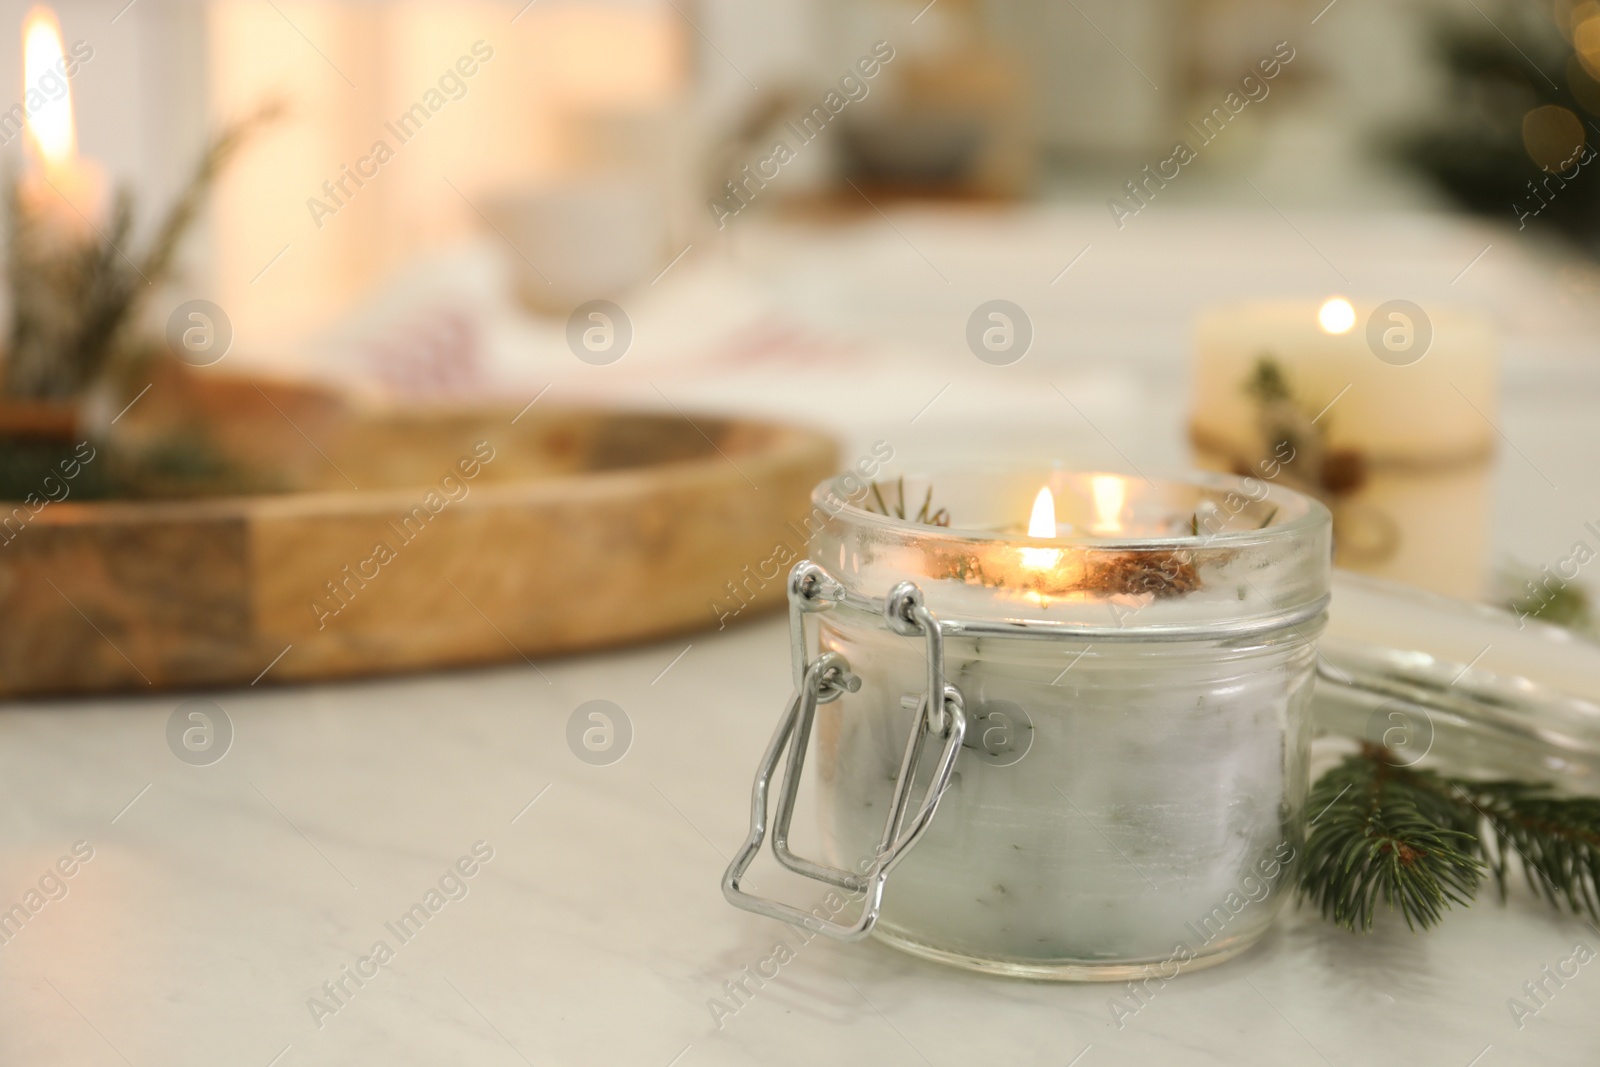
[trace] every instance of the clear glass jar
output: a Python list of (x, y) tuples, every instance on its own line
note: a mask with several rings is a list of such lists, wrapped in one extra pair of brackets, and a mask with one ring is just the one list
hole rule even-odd
[[(913, 581), (944, 636), (944, 681), (960, 692), (967, 725), (951, 774), (924, 834), (885, 881), (874, 936), (919, 955), (972, 968), (1035, 978), (1119, 980), (1219, 963), (1259, 939), (1292, 889), (1305, 826), (1315, 639), (1324, 622), (1330, 574), (1330, 518), (1322, 504), (1259, 479), (1199, 475), (1185, 482), (1015, 469), (949, 472), (872, 490), (847, 474), (817, 488), (812, 560), (844, 589), (818, 618), (818, 651), (843, 657), (860, 688), (830, 694), (816, 709), (816, 763), (826, 851), (838, 870), (871, 870), (907, 742), (925, 708), (930, 658), (922, 640), (894, 632), (876, 608), (901, 581)], [(900, 499), (950, 516), (948, 529), (893, 517)], [(925, 765), (911, 791), (920, 796), (937, 771)], [(1039, 488), (1050, 488), (1054, 507), (1041, 511)]]

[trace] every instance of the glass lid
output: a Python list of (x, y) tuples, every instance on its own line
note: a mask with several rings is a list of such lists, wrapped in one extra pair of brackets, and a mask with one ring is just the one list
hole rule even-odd
[(1451, 774), (1544, 781), (1566, 792), (1600, 796), (1600, 645), (1573, 632), (1487, 606), (1459, 601), (1381, 580), (1336, 570), (1328, 628), (1321, 639), (1314, 718), (1319, 731), (1388, 745), (1401, 763), (1437, 767)]

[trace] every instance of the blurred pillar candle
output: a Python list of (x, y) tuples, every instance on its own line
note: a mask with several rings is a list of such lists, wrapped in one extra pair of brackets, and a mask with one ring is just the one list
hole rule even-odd
[(1361, 303), (1332, 296), (1322, 301), (1254, 302), (1218, 308), (1203, 314), (1198, 326), (1190, 432), (1199, 465), (1285, 483), (1323, 498), (1333, 512), (1337, 565), (1455, 596), (1477, 597), (1486, 578), (1487, 521), (1497, 402), (1497, 351), (1489, 324), (1458, 309), (1397, 300)]

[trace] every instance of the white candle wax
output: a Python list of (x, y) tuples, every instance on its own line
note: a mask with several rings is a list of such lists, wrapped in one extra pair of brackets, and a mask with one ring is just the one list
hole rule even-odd
[[(1269, 925), (1286, 891), (1307, 771), (1303, 731), (1309, 730), (1310, 649), (1286, 647), (1247, 656), (1222, 654), (1208, 645), (1117, 646), (961, 641), (948, 645), (946, 676), (967, 695), (969, 718), (967, 741), (939, 818), (891, 878), (879, 933), (927, 954), (1007, 961), (1001, 968), (1025, 973), (1100, 964), (1136, 970), (1172, 959), (1218, 961), (1252, 942)], [(920, 691), (924, 668), (902, 639), (886, 633), (828, 627), (823, 646), (844, 653), (864, 682), (860, 692), (820, 709), (821, 771), (836, 862), (852, 867), (873, 851), (886, 817), (888, 793), (915, 715), (901, 700)]]

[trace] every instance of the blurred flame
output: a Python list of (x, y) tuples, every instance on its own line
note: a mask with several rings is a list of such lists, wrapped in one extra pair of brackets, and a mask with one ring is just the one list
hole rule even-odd
[(1115, 534), (1123, 531), (1121, 516), (1126, 497), (1126, 484), (1123, 478), (1113, 475), (1095, 475), (1091, 481), (1095, 511), (1094, 534)]
[[(70, 86), (62, 79), (64, 88), (60, 97), (49, 101), (26, 116), (26, 128), (40, 155), (48, 167), (55, 169), (77, 157), (76, 136)], [(65, 64), (65, 48), (58, 19), (51, 9), (41, 5), (30, 9), (23, 23), (24, 58), (24, 100), (30, 87), (38, 86), (47, 75), (53, 73), (58, 79)]]
[(1356, 320), (1356, 314), (1351, 302), (1342, 297), (1333, 297), (1322, 303), (1317, 316), (1319, 325), (1324, 332), (1331, 335), (1341, 335), (1350, 331)]
[(1057, 532), (1055, 506), (1053, 494), (1047, 485), (1039, 490), (1034, 502), (1028, 528), (1028, 536), (1040, 538), (1054, 538)]

